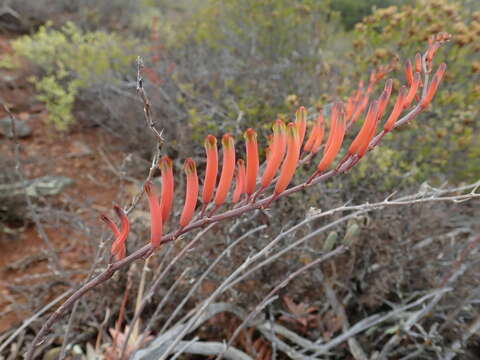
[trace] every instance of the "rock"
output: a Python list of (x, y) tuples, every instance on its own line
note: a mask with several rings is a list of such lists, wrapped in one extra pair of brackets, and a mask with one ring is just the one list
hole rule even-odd
[[(24, 138), (30, 136), (32, 132), (32, 130), (28, 124), (23, 121), (16, 119), (15, 122), (15, 131), (18, 138)], [(11, 118), (7, 116), (0, 119), (0, 134), (9, 138), (13, 138), (11, 126)]]
[(73, 142), (70, 147), (70, 151), (69, 152), (68, 157), (79, 157), (91, 155), (93, 152), (91, 148), (89, 146), (82, 142), (77, 140), (78, 141), (73, 141)]
[(31, 180), (27, 180), (23, 182), (19, 182), (8, 184), (0, 184), (0, 199), (5, 198), (10, 198), (27, 193), (30, 197), (37, 198), (45, 196), (51, 196), (59, 194), (64, 188), (73, 184), (73, 180), (69, 178), (61, 176), (45, 176)]

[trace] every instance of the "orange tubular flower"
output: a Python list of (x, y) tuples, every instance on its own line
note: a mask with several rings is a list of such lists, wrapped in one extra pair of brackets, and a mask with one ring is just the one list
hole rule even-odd
[(372, 128), (376, 122), (378, 106), (379, 101), (374, 101), (370, 106), (366, 116), (363, 124), (360, 130), (350, 146), (347, 152), (350, 156), (351, 155), (358, 153), (360, 147), (364, 142), (368, 138)]
[(324, 119), (322, 114), (320, 113), (318, 117), (317, 116), (316, 124), (318, 127), (318, 133), (316, 137), (315, 141), (311, 149), (311, 154), (316, 154), (318, 151), (320, 147), (324, 137)]
[(216, 208), (223, 204), (225, 200), (233, 178), (235, 166), (235, 150), (233, 137), (229, 134), (225, 134), (222, 139), (223, 157), (222, 171), (221, 174), (218, 187), (215, 196), (215, 202)]
[(422, 73), (422, 57), (420, 53), (417, 53), (415, 58), (416, 72)]
[(446, 70), (446, 64), (442, 63), (437, 70), (437, 71), (433, 77), (430, 86), (429, 86), (425, 97), (422, 101), (421, 103), (421, 107), (423, 108), (427, 107), (433, 98), (444, 75)]
[(407, 82), (409, 86), (412, 86), (413, 82), (413, 69), (411, 61), (408, 59), (405, 64), (405, 74)]
[(159, 167), (161, 170), (161, 175), (162, 185), (161, 194), (160, 205), (162, 212), (162, 221), (164, 225), (167, 221), (173, 204), (174, 188), (173, 166), (173, 162), (167, 155), (161, 158), (159, 163)]
[(407, 90), (406, 86), (402, 86), (402, 88), (401, 88), (395, 104), (391, 113), (389, 117), (384, 126), (384, 131), (387, 132), (391, 131), (394, 126), (404, 107), (403, 105)]
[(150, 213), (150, 217), (151, 225), (150, 223), (151, 236), (150, 240), (153, 249), (157, 248), (160, 244), (163, 229), (162, 214), (160, 206), (156, 192), (152, 182), (148, 181), (144, 184), (144, 188), (147, 195), (149, 201)]
[(202, 200), (205, 207), (212, 199), (215, 188), (217, 178), (218, 170), (218, 157), (217, 142), (216, 138), (212, 135), (208, 135), (204, 141), (204, 145), (207, 157), (207, 163), (205, 172), (205, 176), (202, 193)]
[(414, 99), (420, 85), (421, 80), (420, 73), (416, 72), (413, 79), (413, 83), (412, 83), (408, 92), (404, 100), (404, 102), (403, 106), (405, 109), (409, 107)]
[(245, 167), (245, 163), (243, 159), (239, 159), (237, 162), (237, 168), (236, 185), (232, 198), (232, 203), (237, 203), (240, 199), (240, 198), (245, 192), (245, 174), (246, 172)]
[(340, 149), (343, 142), (344, 137), (346, 128), (345, 122), (343, 118), (338, 119), (341, 111), (341, 104), (337, 103), (334, 107), (332, 111), (332, 117), (331, 128), (328, 140), (325, 149), (324, 154), (317, 168), (317, 173), (321, 173), (327, 169), (333, 161)]
[(298, 162), (300, 154), (301, 143), (300, 142), (297, 125), (293, 123), (289, 123), (287, 127), (288, 148), (286, 157), (282, 165), (279, 178), (276, 184), (275, 189), (275, 194), (279, 194), (283, 192), (287, 187), (294, 175)]
[(276, 120), (273, 126), (273, 131), (274, 133), (270, 153), (267, 159), (267, 163), (261, 181), (261, 187), (265, 188), (269, 186), (277, 171), (285, 154), (286, 146), (286, 128), (284, 122), (281, 120)]
[(187, 180), (186, 185), (185, 201), (180, 220), (180, 226), (185, 227), (191, 220), (195, 211), (195, 208), (197, 203), (199, 188), (198, 180), (195, 161), (190, 158), (185, 160), (184, 168), (186, 175)]
[(246, 173), (245, 190), (248, 195), (252, 195), (255, 191), (256, 185), (257, 175), (259, 168), (259, 160), (257, 140), (257, 133), (252, 129), (250, 128), (245, 131), (244, 136), (246, 144)]
[(300, 144), (303, 144), (304, 139), (306, 131), (307, 123), (307, 110), (302, 106), (297, 110), (296, 115), (296, 120), (295, 122), (298, 128), (299, 138)]

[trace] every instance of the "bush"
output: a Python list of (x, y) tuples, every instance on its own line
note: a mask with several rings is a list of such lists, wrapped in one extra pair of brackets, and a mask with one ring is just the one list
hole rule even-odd
[(34, 35), (21, 37), (13, 42), (13, 48), (17, 55), (23, 56), (38, 67), (40, 75), (32, 77), (32, 81), (38, 93), (37, 97), (46, 104), (49, 115), (49, 120), (59, 130), (66, 130), (74, 121), (72, 110), (76, 99), (80, 91), (84, 89), (106, 88), (113, 85), (118, 85), (128, 72), (132, 72), (135, 59), (141, 47), (137, 41), (101, 31), (85, 32), (69, 21), (59, 29), (52, 28), (50, 23), (41, 27)]
[(328, 3), (308, 0), (294, 1), (281, 0), (243, 1), (227, 1), (209, 0), (199, 8), (185, 9), (185, 15), (173, 21), (166, 19), (160, 23), (160, 38), (167, 51), (162, 52), (163, 62), (151, 66), (162, 75), (168, 64), (175, 64), (174, 72), (166, 78), (162, 76), (164, 89), (171, 89), (170, 98), (175, 100), (182, 117), (180, 121), (189, 128), (194, 140), (200, 141), (210, 131), (220, 132), (237, 130), (242, 127), (268, 126), (274, 117), (290, 117), (299, 104), (314, 104), (322, 100), (322, 94), (327, 93), (338, 80), (338, 70), (342, 64), (335, 55), (349, 45), (347, 41), (337, 41), (342, 34), (337, 15), (329, 9)]
[[(447, 62), (448, 70), (445, 86), (439, 94), (437, 99), (439, 106), (429, 112), (427, 121), (429, 125), (421, 124), (425, 131), (420, 132), (411, 127), (402, 129), (403, 135), (397, 137), (390, 151), (398, 153), (386, 163), (381, 161), (381, 157), (374, 156), (376, 165), (368, 164), (370, 173), (374, 173), (375, 166), (384, 175), (394, 165), (397, 170), (408, 182), (419, 181), (434, 177), (438, 181), (449, 179), (455, 181), (467, 181), (477, 179), (480, 175), (480, 162), (471, 160), (477, 159), (480, 152), (480, 137), (473, 135), (479, 131), (479, 122), (474, 120), (479, 117), (478, 99), (480, 95), (479, 79), (480, 65), (477, 60), (480, 49), (479, 43), (474, 41), (480, 34), (480, 3), (476, 1), (459, 1), (439, 0), (431, 1), (417, 0), (414, 4), (377, 10), (355, 26), (355, 50), (351, 55), (359, 74), (364, 73), (371, 64), (381, 64), (396, 56), (402, 59), (397, 69), (402, 72), (405, 55), (410, 53), (432, 35), (440, 31), (446, 31), (453, 35), (449, 50), (439, 53), (439, 60)], [(395, 164), (391, 163), (396, 157)]]

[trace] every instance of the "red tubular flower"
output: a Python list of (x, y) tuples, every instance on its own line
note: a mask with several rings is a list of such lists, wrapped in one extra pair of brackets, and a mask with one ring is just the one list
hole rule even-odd
[(376, 101), (371, 105), (373, 105), (372, 114), (372, 119), (366, 132), (364, 137), (360, 139), (360, 142), (357, 150), (357, 154), (359, 158), (362, 158), (368, 150), (368, 149), (370, 142), (375, 134), (379, 117), (377, 113), (378, 113), (379, 107), (379, 103), (380, 102)]
[(318, 135), (317, 135), (314, 143), (311, 149), (311, 154), (316, 154), (318, 151), (320, 147), (324, 137), (324, 119), (322, 114), (320, 113), (318, 117), (317, 116), (316, 124), (318, 127)]
[(212, 199), (215, 188), (217, 178), (218, 170), (218, 157), (217, 142), (216, 138), (212, 135), (208, 135), (204, 141), (204, 145), (207, 157), (207, 163), (205, 172), (205, 176), (202, 193), (202, 200), (205, 207)]
[(168, 220), (173, 203), (174, 189), (173, 164), (172, 160), (167, 156), (165, 156), (160, 159), (159, 163), (159, 167), (161, 170), (161, 176), (162, 184), (160, 204), (161, 209), (162, 213), (162, 221), (164, 225)]
[(216, 208), (223, 204), (225, 200), (233, 178), (235, 166), (235, 150), (233, 137), (229, 134), (225, 134), (222, 139), (223, 159), (222, 170), (217, 190), (215, 196), (215, 202)]
[(301, 145), (298, 132), (298, 127), (293, 123), (288, 123), (287, 130), (288, 148), (286, 157), (282, 165), (279, 178), (276, 184), (275, 189), (275, 194), (279, 194), (283, 192), (287, 187), (293, 177), (299, 160), (300, 152)]
[(250, 128), (245, 131), (244, 136), (246, 144), (246, 173), (245, 190), (248, 195), (252, 195), (255, 191), (256, 185), (257, 175), (259, 168), (259, 160), (257, 138), (257, 133), (252, 129)]
[(150, 219), (151, 223), (150, 225), (151, 235), (150, 239), (151, 243), (153, 249), (157, 248), (160, 244), (163, 228), (162, 213), (156, 192), (152, 182), (148, 181), (144, 184), (144, 188), (147, 195), (149, 201), (150, 215)]
[(359, 149), (364, 142), (368, 138), (372, 128), (376, 122), (378, 106), (378, 101), (374, 101), (370, 106), (366, 116), (363, 124), (360, 130), (347, 151), (348, 154), (351, 155), (358, 153)]
[(384, 131), (387, 132), (391, 131), (394, 126), (404, 107), (403, 105), (407, 90), (406, 86), (402, 86), (402, 88), (401, 88), (395, 104), (391, 113), (389, 117), (384, 126)]
[(369, 83), (366, 91), (366, 95), (370, 95), (373, 89), (373, 87), (375, 83), (377, 80), (377, 74), (375, 70), (372, 70), (370, 74), (369, 81)]
[(307, 110), (302, 106), (297, 110), (296, 115), (296, 120), (295, 122), (298, 128), (298, 131), (300, 144), (303, 144), (304, 139), (306, 131), (307, 123)]
[(198, 180), (195, 161), (190, 158), (185, 160), (184, 168), (186, 176), (186, 186), (185, 201), (180, 220), (180, 226), (185, 227), (191, 220), (194, 214), (196, 205), (197, 203), (199, 188)]
[(384, 90), (381, 95), (379, 101), (378, 107), (377, 118), (379, 121), (383, 116), (384, 112), (388, 104), (391, 94), (393, 83), (392, 79), (390, 79), (386, 82)]
[(121, 243), (120, 236), (121, 238), (121, 233), (116, 224), (107, 216), (103, 214), (101, 216), (100, 214), (100, 219), (108, 226), (113, 233), (114, 235), (114, 242), (112, 243), (111, 252), (111, 256), (115, 256), (116, 260), (121, 260), (125, 255), (125, 251), (122, 251), (125, 247), (123, 243)]
[(355, 104), (353, 96), (352, 96), (348, 98), (346, 107), (345, 116), (345, 122), (348, 124), (355, 109)]
[(422, 101), (421, 103), (421, 107), (423, 108), (427, 107), (433, 98), (444, 75), (446, 70), (446, 64), (442, 63), (437, 70), (437, 71), (434, 76), (433, 75), (432, 81), (429, 86), (425, 97)]
[(355, 110), (350, 121), (349, 126), (353, 125), (358, 119), (367, 107), (369, 99), (368, 95), (365, 95), (361, 100)]
[(416, 72), (422, 73), (422, 57), (420, 53), (417, 53), (415, 58), (415, 62)]
[(354, 98), (354, 104), (358, 104), (361, 98), (362, 98), (364, 85), (363, 80), (360, 80), (359, 82), (357, 91)]
[(130, 226), (128, 218), (124, 211), (117, 205), (114, 205), (114, 210), (117, 216), (121, 220), (120, 227), (120, 234), (116, 241), (112, 245), (112, 251), (116, 253), (117, 251), (117, 246), (118, 248), (119, 255), (122, 251), (124, 255), (120, 257), (123, 258), (125, 255), (125, 243), (130, 230)]
[(414, 75), (413, 81), (407, 94), (404, 100), (403, 106), (404, 108), (405, 109), (409, 107), (414, 99), (420, 85), (421, 80), (420, 73), (416, 72)]
[(439, 48), (441, 44), (440, 42), (436, 41), (427, 49), (426, 59), (427, 63), (431, 63), (436, 52)]
[(240, 199), (240, 198), (245, 192), (245, 174), (246, 172), (245, 167), (245, 163), (243, 159), (239, 159), (237, 162), (237, 169), (236, 184), (234, 192), (232, 196), (232, 201), (233, 203), (237, 203)]
[(310, 134), (303, 148), (304, 153), (305, 152), (309, 152), (313, 146), (315, 142), (319, 132), (319, 127), (316, 121), (313, 125), (312, 123)]
[(409, 86), (412, 86), (413, 80), (413, 69), (411, 61), (408, 59), (405, 64), (405, 74), (407, 82)]
[(277, 171), (283, 159), (285, 153), (286, 147), (286, 128), (284, 122), (281, 120), (276, 120), (273, 126), (273, 138), (271, 146), (271, 151), (267, 159), (267, 163), (261, 181), (261, 187), (265, 188), (269, 186)]
[(341, 110), (341, 103), (336, 103), (333, 108), (332, 112), (331, 121), (331, 127), (329, 137), (325, 149), (324, 154), (317, 168), (317, 173), (321, 173), (327, 169), (333, 161), (340, 149), (345, 135), (346, 125), (343, 118), (339, 118)]

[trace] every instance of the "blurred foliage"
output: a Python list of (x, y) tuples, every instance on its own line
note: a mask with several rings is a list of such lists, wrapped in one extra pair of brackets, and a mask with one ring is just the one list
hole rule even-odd
[[(415, 52), (425, 50), (427, 37), (442, 31), (453, 34), (451, 42), (436, 55), (435, 62), (436, 66), (442, 62), (447, 62), (447, 73), (433, 104), (420, 118), (411, 125), (397, 130), (382, 146), (382, 153), (375, 154), (366, 162), (359, 167), (360, 174), (374, 174), (379, 171), (384, 180), (384, 185), (388, 185), (390, 175), (400, 175), (409, 183), (435, 178), (439, 181), (451, 180), (456, 181), (466, 181), (478, 179), (480, 175), (480, 164), (478, 160), (480, 151), (479, 128), (478, 122), (480, 91), (479, 80), (480, 66), (479, 61), (480, 44), (477, 40), (480, 34), (480, 2), (468, 0), (461, 1), (439, 0), (418, 0), (412, 5), (406, 5), (399, 8), (394, 6), (378, 10), (355, 26), (354, 52), (352, 58), (359, 75), (366, 72), (372, 64), (377, 65), (388, 62), (396, 56), (400, 59), (397, 76), (403, 77), (403, 64), (408, 57), (413, 61)], [(388, 157), (383, 155), (390, 152)]]
[(85, 32), (70, 21), (58, 29), (52, 28), (50, 23), (40, 27), (34, 35), (21, 37), (11, 43), (16, 54), (25, 57), (40, 69), (40, 75), (32, 77), (32, 81), (38, 93), (37, 98), (45, 103), (49, 114), (49, 120), (59, 130), (66, 130), (74, 121), (72, 110), (76, 97), (81, 89), (115, 83), (125, 74), (132, 71), (134, 62), (140, 46), (137, 41), (101, 31)]
[(331, 2), (331, 6), (332, 10), (340, 12), (341, 17), (341, 21), (347, 30), (351, 30), (355, 24), (361, 21), (365, 17), (371, 14), (374, 9), (382, 8), (400, 4), (401, 3), (408, 3), (404, 0), (336, 0)]
[(311, 0), (232, 0), (228, 1), (206, 0), (173, 25), (163, 21), (160, 26), (160, 38), (164, 40), (176, 66), (173, 78), (179, 89), (175, 97), (178, 103), (186, 112), (189, 126), (196, 141), (201, 141), (208, 132), (220, 133), (226, 131), (232, 131), (238, 134), (247, 127), (268, 128), (276, 116), (284, 117), (291, 116), (299, 104), (316, 103), (321, 94), (329, 92), (336, 80), (340, 69), (333, 65), (337, 51), (349, 45), (347, 40), (340, 40), (343, 33), (336, 13), (332, 12), (328, 3)]

